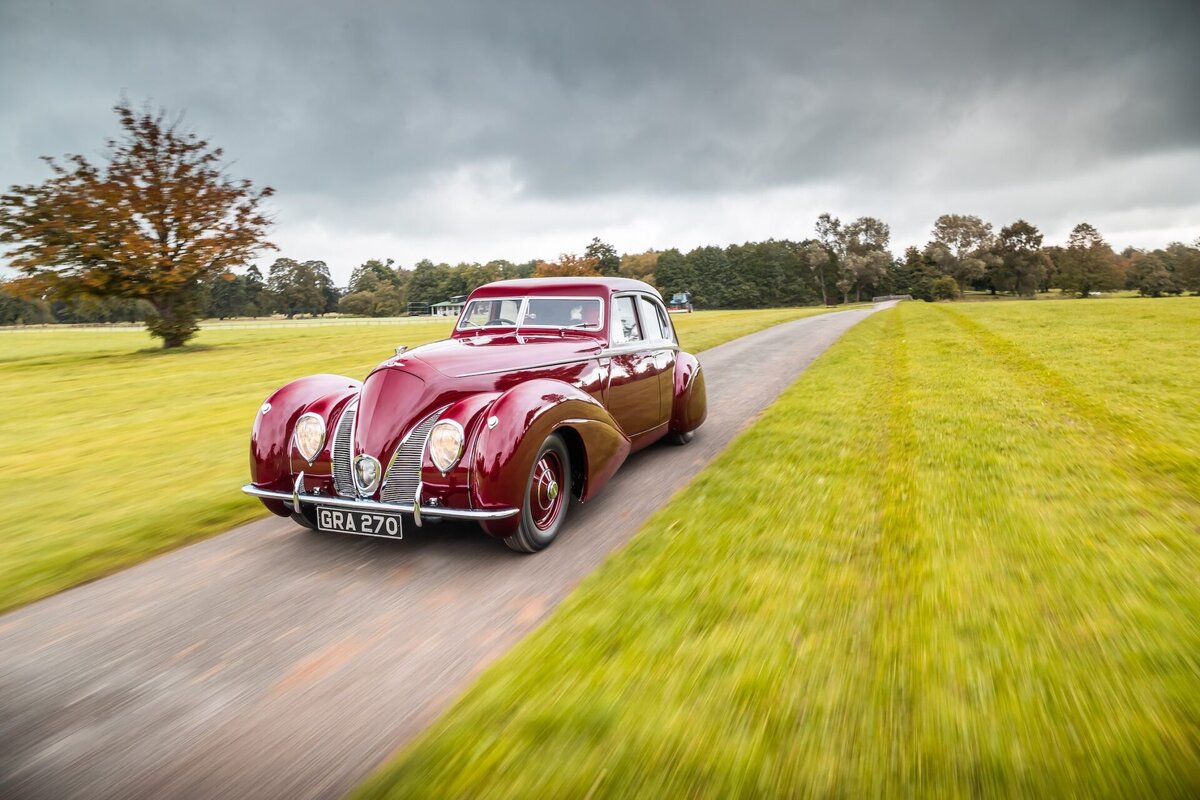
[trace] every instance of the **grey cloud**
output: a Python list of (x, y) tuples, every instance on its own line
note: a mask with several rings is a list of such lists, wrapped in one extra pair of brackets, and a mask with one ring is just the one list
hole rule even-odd
[(1120, 160), (1200, 147), (1200, 104), (1194, 102), (1200, 67), (1194, 36), (1200, 16), (1195, 2), (885, 2), (648, 2), (232, 3), (9, 3), (0, 12), (0, 182), (39, 179), (38, 155), (94, 150), (113, 124), (108, 109), (120, 93), (188, 111), (189, 122), (237, 158), (237, 171), (276, 187), (286, 214), (370, 231), (454, 171), (503, 164), (526, 200), (565, 200), (622, 195), (692, 197), (837, 183), (870, 191), (973, 192), (1074, 176)]

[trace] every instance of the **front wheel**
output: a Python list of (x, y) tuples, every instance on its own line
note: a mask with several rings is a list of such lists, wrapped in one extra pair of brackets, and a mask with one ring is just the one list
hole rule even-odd
[(558, 434), (552, 434), (544, 442), (535, 460), (527, 482), (518, 530), (503, 540), (508, 547), (518, 552), (529, 553), (540, 551), (551, 544), (557, 536), (569, 506), (572, 489), (570, 459), (566, 445)]

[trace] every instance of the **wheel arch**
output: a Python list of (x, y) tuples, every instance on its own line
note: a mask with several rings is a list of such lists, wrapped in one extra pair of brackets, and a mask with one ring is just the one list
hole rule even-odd
[[(483, 509), (521, 507), (528, 475), (538, 451), (551, 434), (558, 433), (564, 440), (571, 462), (573, 493), (584, 502), (605, 485), (630, 452), (630, 442), (603, 406), (590, 395), (567, 383), (551, 379), (539, 379), (523, 383), (503, 393), (491, 406), (487, 414), (497, 422), (481, 429), (471, 454), (472, 500), (475, 507)], [(484, 528), (493, 535), (505, 536), (511, 533), (514, 521), (510, 519), (486, 523)]]

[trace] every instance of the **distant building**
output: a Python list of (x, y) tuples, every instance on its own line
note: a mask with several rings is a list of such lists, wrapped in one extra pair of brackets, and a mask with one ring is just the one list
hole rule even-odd
[(430, 305), (430, 313), (435, 316), (444, 316), (455, 317), (459, 315), (464, 307), (467, 295), (458, 295), (450, 298), (449, 300)]

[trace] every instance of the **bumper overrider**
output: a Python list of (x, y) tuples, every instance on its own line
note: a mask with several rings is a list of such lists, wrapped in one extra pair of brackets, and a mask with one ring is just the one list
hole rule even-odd
[(260, 488), (252, 483), (242, 486), (242, 492), (261, 499), (285, 502), (298, 512), (303, 504), (378, 513), (405, 514), (411, 515), (416, 526), (421, 527), (423, 515), (440, 519), (457, 519), (483, 522), (510, 518), (520, 513), (520, 509), (510, 508), (487, 510), (460, 509), (437, 505), (426, 505), (421, 502), (422, 486), (418, 486), (413, 503), (386, 503), (370, 500), (327, 495), (307, 494), (301, 491), (304, 476), (301, 472), (291, 493)]

